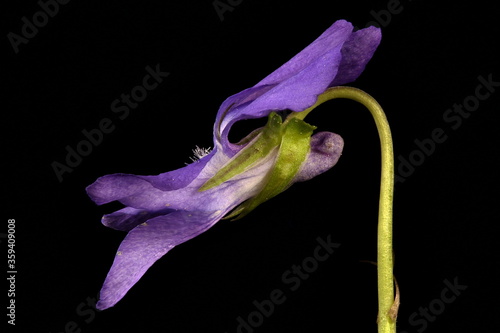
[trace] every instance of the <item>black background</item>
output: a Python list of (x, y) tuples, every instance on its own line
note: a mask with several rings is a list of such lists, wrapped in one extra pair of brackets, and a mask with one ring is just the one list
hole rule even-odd
[[(346, 19), (361, 29), (395, 1), (233, 1), (233, 10), (224, 13), (222, 22), (211, 1), (73, 1), (59, 7), (59, 12), (15, 53), (6, 35), (10, 32), (21, 34), (23, 15), (30, 19), (41, 7), (34, 1), (17, 2), (2, 11), (4, 55), (8, 58), (2, 69), (4, 91), (2, 131), (7, 154), (2, 158), (5, 199), (2, 233), (7, 233), (7, 219), (16, 219), (16, 329), (20, 332), (237, 332), (237, 317), (245, 318), (256, 309), (252, 302), (267, 300), (273, 289), (284, 290), (286, 299), (254, 332), (376, 331), (376, 268), (361, 260), (376, 260), (376, 230), (380, 157), (376, 129), (368, 112), (351, 101), (328, 102), (307, 118), (310, 123), (343, 136), (346, 146), (340, 162), (330, 171), (310, 181), (296, 185), (237, 222), (222, 221), (200, 236), (179, 246), (158, 261), (115, 307), (98, 313), (84, 303), (96, 297), (125, 233), (102, 227), (99, 216), (117, 209), (119, 205), (95, 206), (83, 190), (98, 177), (110, 173), (156, 174), (184, 166), (195, 146), (212, 146), (212, 126), (218, 107), (225, 98), (255, 84), (314, 40), (337, 19)], [(418, 150), (415, 140), (429, 139), (433, 130), (441, 127), (447, 136), (395, 189), (394, 218), (395, 273), (401, 289), (402, 303), (398, 320), (399, 332), (491, 332), (499, 309), (498, 208), (498, 139), (500, 86), (454, 130), (443, 118), (445, 111), (475, 94), (479, 76), (499, 82), (497, 10), (476, 0), (444, 5), (429, 1), (402, 0), (392, 15), (379, 16), (384, 40), (361, 77), (353, 85), (373, 95), (384, 108), (392, 128), (396, 159), (407, 159)], [(67, 144), (74, 148), (84, 138), (81, 131), (96, 128), (103, 117), (111, 119), (116, 127), (59, 183), (50, 163), (64, 162)], [(141, 83), (149, 65), (171, 74), (122, 121), (110, 109), (111, 102)], [(313, 254), (318, 237), (329, 237), (341, 246), (292, 292), (281, 275)], [(446, 280), (468, 286), (433, 319), (410, 322), (411, 317), (431, 304), (438, 307)], [(235, 126), (242, 134), (256, 123)], [(2, 251), (6, 251), (6, 238), (2, 238)]]

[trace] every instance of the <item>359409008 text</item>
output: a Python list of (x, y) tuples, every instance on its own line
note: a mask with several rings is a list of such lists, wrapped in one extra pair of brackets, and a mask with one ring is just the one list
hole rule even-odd
[(16, 290), (16, 277), (17, 273), (16, 262), (16, 254), (15, 250), (16, 240), (15, 234), (16, 228), (16, 223), (15, 219), (8, 219), (7, 238), (7, 272), (8, 289), (7, 293), (8, 299), (7, 314), (8, 320), (8, 324), (15, 325), (16, 313), (16, 306), (15, 302)]

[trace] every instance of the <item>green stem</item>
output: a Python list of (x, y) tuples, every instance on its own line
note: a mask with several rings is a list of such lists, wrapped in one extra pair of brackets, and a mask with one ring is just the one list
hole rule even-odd
[(375, 121), (380, 139), (381, 149), (381, 176), (379, 206), (377, 249), (378, 301), (379, 310), (378, 325), (378, 333), (396, 333), (395, 321), (389, 313), (394, 302), (393, 258), (392, 241), (392, 224), (394, 177), (394, 160), (393, 147), (390, 128), (385, 115), (381, 107), (373, 97), (361, 90), (351, 87), (340, 86), (327, 89), (324, 93), (320, 95), (315, 105), (301, 112), (293, 113), (290, 117), (302, 119), (311, 111), (316, 107), (326, 101), (337, 98), (347, 98), (358, 102), (364, 105), (371, 113)]

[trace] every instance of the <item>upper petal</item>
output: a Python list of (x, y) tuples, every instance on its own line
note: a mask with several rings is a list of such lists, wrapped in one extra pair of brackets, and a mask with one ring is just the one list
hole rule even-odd
[(344, 44), (342, 50), (342, 59), (336, 77), (329, 86), (336, 86), (348, 83), (354, 81), (360, 76), (369, 60), (371, 59), (381, 40), (381, 29), (372, 26), (352, 33), (349, 38)]
[(102, 310), (115, 305), (142, 276), (152, 264), (174, 247), (204, 232), (219, 220), (225, 212), (217, 212), (205, 211), (195, 212), (177, 211), (166, 215), (153, 218), (131, 230), (120, 245), (112, 266), (106, 278), (100, 293), (100, 299), (95, 308)]
[(257, 84), (256, 86), (278, 83), (291, 77), (302, 70), (312, 61), (320, 57), (330, 50), (339, 46), (342, 46), (351, 33), (353, 28), (352, 24), (344, 20), (339, 20), (334, 23), (315, 40), (300, 52)]
[(352, 33), (352, 24), (343, 20), (336, 22), (311, 44), (252, 88), (245, 90), (226, 99), (219, 109), (214, 130), (214, 140), (216, 145), (220, 145), (224, 152), (230, 156), (234, 155), (240, 147), (231, 144), (228, 140), (228, 134), (232, 125), (239, 120), (264, 117), (273, 111), (283, 110), (302, 111), (315, 103), (318, 95), (330, 86), (344, 84), (355, 80), (361, 73), (372, 56), (380, 41), (381, 36), (380, 29), (371, 27)]
[(315, 103), (317, 96), (325, 90), (335, 76), (341, 60), (341, 53), (342, 45), (337, 45), (314, 59), (308, 59), (308, 63), (292, 76), (278, 83), (248, 104), (234, 107), (228, 112), (222, 121), (221, 125), (222, 133), (227, 132), (226, 126), (233, 123), (238, 120), (243, 119), (265, 117), (272, 111), (288, 109), (294, 111), (301, 111)]
[(341, 60), (341, 51), (342, 45), (339, 45), (329, 50), (317, 58), (309, 61), (309, 63), (293, 76), (275, 85), (270, 89), (266, 85), (266, 91), (252, 101), (248, 103), (237, 106), (233, 106), (225, 115), (220, 124), (220, 140), (223, 151), (234, 150), (228, 140), (228, 134), (232, 124), (243, 119), (258, 118), (268, 116), (271, 111), (286, 110), (301, 111), (312, 105), (316, 102), (318, 95), (325, 91), (335, 76)]

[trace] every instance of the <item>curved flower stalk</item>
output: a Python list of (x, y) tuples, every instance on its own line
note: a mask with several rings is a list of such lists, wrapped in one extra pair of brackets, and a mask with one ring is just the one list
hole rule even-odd
[(392, 223), (394, 180), (394, 157), (391, 130), (383, 110), (374, 98), (361, 90), (355, 88), (342, 86), (330, 88), (318, 97), (317, 101), (314, 105), (300, 113), (295, 113), (289, 117), (299, 119), (303, 119), (317, 106), (329, 100), (340, 98), (351, 99), (364, 105), (371, 113), (376, 125), (380, 139), (381, 151), (381, 177), (378, 224), (377, 232), (378, 236), (377, 243), (377, 264), (379, 308), (378, 325), (379, 333), (392, 333), (396, 332), (395, 323), (399, 305), (399, 301), (394, 298), (393, 258), (392, 241)]
[[(354, 81), (362, 72), (378, 46), (381, 36), (379, 28), (371, 27), (354, 32), (351, 23), (341, 20), (336, 22), (312, 43), (286, 63), (254, 86), (232, 96), (225, 100), (219, 108), (213, 130), (214, 147), (211, 152), (183, 168), (153, 176), (142, 176), (126, 174), (115, 174), (103, 176), (87, 188), (87, 193), (99, 205), (115, 201), (122, 203), (126, 207), (103, 217), (102, 223), (108, 227), (129, 232), (118, 249), (112, 266), (104, 282), (97, 308), (102, 310), (115, 305), (141, 277), (153, 263), (174, 247), (204, 232), (224, 217), (239, 218), (247, 214), (261, 203), (282, 192), (296, 182), (308, 180), (328, 170), (337, 163), (343, 148), (343, 140), (339, 135), (328, 132), (312, 133), (316, 129), (298, 117), (291, 116), (284, 120), (276, 111), (289, 110), (294, 115), (310, 108), (327, 89)], [(240, 120), (267, 117), (269, 122), (263, 127), (254, 131), (238, 143), (228, 141), (228, 135), (233, 124)]]

